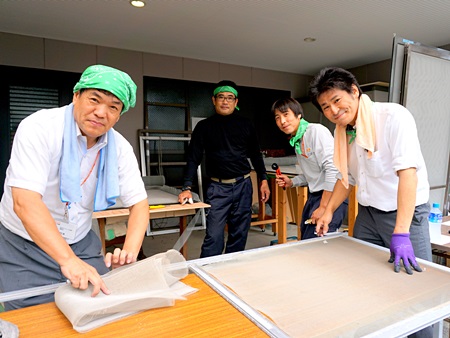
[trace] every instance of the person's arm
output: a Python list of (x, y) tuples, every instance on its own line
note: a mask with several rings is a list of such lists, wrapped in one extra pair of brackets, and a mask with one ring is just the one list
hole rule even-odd
[(400, 260), (402, 260), (405, 269), (408, 274), (412, 274), (411, 265), (416, 271), (421, 272), (422, 270), (416, 260), (416, 259), (409, 235), (409, 231), (415, 208), (417, 183), (418, 182), (416, 168), (410, 168), (397, 171), (399, 179), (397, 197), (397, 215), (395, 227), (392, 235), (390, 247), (391, 256), (390, 257), (389, 262), (394, 264), (394, 272), (400, 272)]
[(306, 176), (302, 173), (301, 173), (291, 178), (288, 176), (283, 174), (279, 175), (276, 175), (276, 183), (280, 186), (288, 188), (302, 186), (307, 185)]
[(247, 133), (248, 131), (247, 140), (247, 157), (250, 158), (251, 163), (257, 175), (257, 178), (262, 182), (267, 180), (267, 175), (265, 166), (260, 147), (257, 133), (253, 125), (250, 121), (247, 121)]
[(261, 199), (262, 202), (267, 202), (270, 196), (270, 190), (268, 185), (268, 181), (266, 180), (262, 180), (261, 183), (260, 187)]
[(330, 198), (323, 214), (316, 222), (316, 230), (317, 236), (322, 236), (328, 232), (328, 226), (332, 219), (333, 214), (336, 209), (347, 199), (353, 187), (351, 184), (348, 188), (345, 188), (341, 181), (342, 180), (337, 180), (332, 193), (331, 198)]
[(256, 133), (253, 128), (250, 128), (251, 132), (250, 133), (250, 143), (248, 147), (248, 154), (253, 167), (257, 175), (257, 176), (261, 183), (259, 188), (261, 196), (261, 201), (264, 202), (268, 201), (270, 194), (270, 188), (269, 190), (267, 175), (264, 162), (262, 156), (259, 145)]
[(290, 188), (294, 186), (294, 182), (291, 178), (284, 174), (280, 174), (282, 175), (276, 175), (276, 177), (275, 182), (281, 187)]
[(203, 143), (203, 127), (204, 121), (200, 121), (195, 128), (192, 134), (187, 153), (186, 165), (184, 170), (185, 174), (183, 182), (183, 188), (188, 190), (184, 190), (179, 194), (178, 199), (179, 203), (181, 204), (188, 200), (192, 198), (191, 188), (193, 184), (193, 181), (197, 171), (197, 169), (201, 162), (203, 157), (204, 148)]
[(324, 190), (322, 194), (322, 195), (319, 207), (313, 211), (312, 216), (311, 214), (312, 223), (315, 224), (325, 212), (327, 206), (331, 198), (333, 192), (331, 191)]
[(113, 253), (107, 253), (105, 256), (105, 262), (106, 266), (115, 268), (123, 265), (132, 263), (137, 261), (137, 257), (143, 241), (149, 220), (149, 211), (148, 200), (144, 199), (129, 208), (130, 212), (128, 221), (127, 232), (124, 244), (122, 249), (116, 248)]
[(417, 170), (422, 165), (424, 165), (422, 156), (420, 152), (420, 145), (415, 120), (411, 113), (403, 106), (397, 106), (395, 109), (395, 114), (392, 114), (388, 124), (385, 126), (386, 130), (385, 134), (387, 138), (386, 142), (389, 144), (389, 148), (393, 156), (392, 163), (398, 177), (397, 200), (397, 215), (395, 225), (391, 239), (390, 250), (391, 255), (389, 261), (394, 263), (394, 272), (400, 272), (400, 261), (402, 260), (406, 271), (409, 275), (413, 273), (411, 266), (417, 271), (421, 271), (420, 267), (417, 263), (411, 241), (409, 232), (414, 213), (415, 207), (418, 181)]
[(264, 162), (263, 162), (261, 153), (259, 153), (260, 157), (256, 156), (252, 158), (251, 159), (252, 164), (257, 174), (257, 176), (261, 183), (259, 189), (260, 189), (261, 199), (262, 202), (266, 202), (269, 200), (270, 194), (270, 190), (268, 185), (268, 181), (266, 172)]
[(93, 298), (101, 291), (106, 294), (111, 293), (108, 289), (95, 268), (86, 263), (77, 257), (60, 233), (52, 216), (42, 200), (42, 196), (38, 193), (33, 191), (19, 188), (12, 187), (12, 194), (14, 205), (14, 211), (22, 222), (26, 230), (34, 242), (44, 251), (58, 263), (64, 276), (70, 280), (71, 284), (74, 288), (87, 289), (90, 282), (94, 288), (92, 294)]
[(408, 233), (412, 221), (415, 208), (417, 183), (418, 181), (415, 167), (403, 170), (400, 170), (397, 172), (399, 179), (397, 198), (397, 213), (396, 224), (394, 229), (394, 233)]
[(319, 218), (323, 215), (332, 195), (335, 184), (336, 186), (338, 171), (333, 162), (334, 148), (334, 139), (329, 130), (325, 127), (319, 124), (314, 130), (313, 138), (311, 141), (315, 150), (315, 154), (318, 167), (325, 173), (324, 178), (325, 179), (324, 188), (319, 207), (315, 210), (313, 212), (311, 216), (312, 222), (314, 225)]

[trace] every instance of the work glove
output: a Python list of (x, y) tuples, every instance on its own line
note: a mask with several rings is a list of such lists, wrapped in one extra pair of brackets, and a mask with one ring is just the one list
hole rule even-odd
[(411, 266), (418, 272), (423, 272), (416, 260), (411, 242), (409, 237), (409, 233), (400, 233), (396, 234), (394, 233), (391, 238), (390, 251), (391, 255), (388, 263), (394, 262), (394, 271), (398, 273), (400, 270), (400, 260), (402, 260), (404, 266), (407, 273), (411, 275), (413, 272)]

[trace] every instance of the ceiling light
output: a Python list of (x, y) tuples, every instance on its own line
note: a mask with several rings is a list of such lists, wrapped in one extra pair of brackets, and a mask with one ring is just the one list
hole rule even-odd
[(141, 0), (131, 0), (130, 3), (133, 6), (139, 8), (141, 8), (145, 6), (145, 2)]
[(304, 37), (304, 42), (315, 42), (316, 40), (316, 38), (310, 37), (306, 37), (305, 39)]

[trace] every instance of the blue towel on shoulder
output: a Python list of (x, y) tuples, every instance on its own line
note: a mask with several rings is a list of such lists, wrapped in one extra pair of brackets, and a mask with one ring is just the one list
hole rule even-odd
[[(65, 118), (62, 155), (60, 167), (60, 197), (62, 202), (80, 202), (82, 197), (80, 183), (80, 161), (78, 151), (78, 147), (76, 123), (73, 116), (73, 104), (69, 104), (65, 110)], [(100, 150), (98, 170), (98, 178), (94, 200), (94, 211), (104, 210), (116, 203), (116, 199), (120, 194), (118, 175), (118, 165), (114, 133), (111, 128), (107, 134), (107, 145)]]

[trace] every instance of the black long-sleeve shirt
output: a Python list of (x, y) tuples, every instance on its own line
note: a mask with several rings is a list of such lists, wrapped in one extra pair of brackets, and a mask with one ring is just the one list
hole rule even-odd
[(184, 185), (191, 186), (198, 166), (201, 162), (203, 157), (203, 152), (205, 155), (205, 167), (207, 176), (224, 179), (229, 179), (243, 176), (251, 171), (251, 167), (248, 161), (249, 157), (258, 177), (261, 180), (267, 179), (265, 167), (260, 150), (257, 135), (253, 125), (247, 118), (234, 114), (224, 116), (217, 114), (199, 122), (194, 129), (188, 149), (186, 170), (185, 173)]

